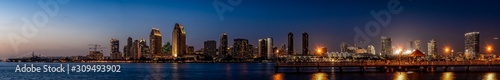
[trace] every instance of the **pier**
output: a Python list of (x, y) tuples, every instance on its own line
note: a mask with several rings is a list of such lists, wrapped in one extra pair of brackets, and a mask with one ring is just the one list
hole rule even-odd
[(436, 67), (441, 67), (438, 69), (443, 69), (443, 71), (448, 71), (450, 67), (465, 67), (465, 71), (470, 71), (469, 67), (483, 67), (488, 69), (489, 71), (493, 67), (495, 67), (500, 66), (500, 61), (434, 61), (412, 62), (383, 62), (377, 61), (379, 62), (312, 62), (302, 63), (298, 62), (294, 63), (276, 63), (276, 65), (274, 68), (275, 72), (280, 72), (278, 71), (282, 68), (292, 68), (296, 69), (296, 72), (300, 72), (301, 67), (302, 68), (313, 68), (317, 69), (318, 72), (322, 72), (323, 67), (324, 68), (337, 68), (338, 72), (344, 72), (344, 68), (359, 68), (360, 73), (361, 72), (365, 72), (368, 67), (374, 67), (378, 71), (395, 71), (393, 70), (400, 71), (407, 71), (411, 70), (424, 72), (433, 71), (439, 68)]

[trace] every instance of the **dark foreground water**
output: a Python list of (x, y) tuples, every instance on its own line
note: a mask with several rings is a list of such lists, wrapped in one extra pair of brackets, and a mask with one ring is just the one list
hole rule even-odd
[[(333, 70), (325, 68), (324, 72), (314, 72), (315, 69), (302, 69), (303, 73), (295, 73), (293, 69), (285, 69), (279, 70), (283, 73), (274, 73), (274, 63), (155, 63), (80, 63), (14, 63), (0, 62), (0, 80), (23, 80), (27, 79), (40, 80), (148, 80), (152, 79), (157, 80), (495, 80), (500, 77), (498, 72), (429, 72), (372, 72), (362, 73), (358, 72), (336, 73), (332, 73)], [(24, 64), (47, 65), (58, 65), (60, 64), (79, 65), (83, 64), (88, 65), (121, 65), (121, 73), (113, 73), (109, 72), (105, 73), (77, 73), (73, 72), (69, 73), (23, 73), (15, 72), (16, 65), (20, 65), (23, 66)], [(483, 70), (486, 68), (472, 68), (478, 70)], [(458, 70), (461, 68), (451, 68)], [(357, 69), (352, 69), (350, 70), (354, 71)]]

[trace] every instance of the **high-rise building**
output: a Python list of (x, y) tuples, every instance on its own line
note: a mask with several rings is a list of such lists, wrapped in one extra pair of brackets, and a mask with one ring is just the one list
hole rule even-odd
[(216, 52), (217, 46), (216, 48), (217, 45), (215, 40), (208, 40), (204, 42), (204, 49), (203, 47), (204, 51), (203, 49), (204, 54), (214, 57), (219, 56), (215, 53), (218, 53)]
[(479, 46), (480, 42), (480, 33), (478, 32), (468, 32), (470, 33), (466, 33), (465, 36), (465, 53), (467, 58), (475, 58), (475, 57), (480, 51), (480, 46), (479, 48), (480, 44)]
[(271, 59), (274, 52), (273, 45), (274, 47), (273, 43), (273, 39), (271, 38), (267, 38), (266, 41), (267, 47), (266, 45), (267, 49), (267, 53), (266, 56), (267, 54), (267, 59)]
[(408, 41), (408, 45), (407, 50), (414, 50), (415, 49), (415, 45), (414, 41)]
[(341, 52), (348, 52), (348, 47), (350, 46), (346, 43), (345, 42), (341, 43), (340, 47), (341, 45)]
[(376, 55), (375, 47), (372, 45), (368, 45), (367, 50), (369, 51), (367, 51), (369, 54)]
[(188, 46), (187, 49), (187, 54), (190, 55), (194, 55), (195, 53), (194, 46)]
[(176, 57), (181, 56), (185, 54), (186, 54), (186, 49), (185, 49), (187, 45), (186, 42), (186, 33), (184, 29), (183, 25), (182, 25), (178, 23), (176, 23), (173, 30), (172, 35), (172, 54), (173, 54), (172, 56)]
[(251, 53), (248, 51), (249, 47), (250, 47), (247, 39), (237, 38), (238, 39), (234, 39), (233, 50), (233, 56), (237, 58), (250, 58), (251, 56), (250, 57)]
[(147, 44), (145, 39), (141, 39), (140, 41), (139, 39), (139, 46), (141, 54), (140, 56), (148, 59), (150, 59), (154, 56), (148, 51), (150, 50), (148, 45)]
[(294, 54), (294, 50), (293, 41), (293, 34), (294, 33), (290, 32), (288, 34), (288, 50), (287, 51), (289, 55), (295, 55), (297, 54)]
[(132, 48), (131, 50), (132, 44), (133, 42), (131, 37), (128, 37), (127, 41), (127, 45), (126, 45), (124, 50), (125, 54), (125, 58), (128, 59), (130, 59), (132, 56)]
[(227, 34), (224, 32), (221, 37), (220, 41), (219, 50), (219, 54), (223, 56), (229, 55), (228, 54), (228, 41)]
[(416, 50), (420, 50), (421, 46), (419, 45), (421, 45), (421, 41), (419, 40), (415, 40), (414, 43), (414, 49)]
[(271, 38), (268, 38), (264, 39), (259, 39), (258, 49), (259, 57), (261, 57), (267, 59), (271, 59), (273, 56), (274, 52), (273, 45), (274, 47), (273, 43), (273, 39)]
[(258, 42), (258, 56), (262, 58), (267, 58), (267, 51), (268, 51), (267, 47), (267, 43), (266, 39), (259, 39)]
[(141, 45), (140, 45), (138, 40), (135, 40), (133, 43), (131, 48), (132, 56), (133, 59), (140, 59), (141, 58), (141, 54), (142, 50), (141, 49)]
[(159, 29), (155, 28), (154, 27), (151, 31), (150, 36), (150, 44), (149, 51), (151, 54), (152, 55), (156, 56), (155, 58), (159, 57), (164, 56), (162, 50), (162, 36)]
[(314, 54), (310, 54), (309, 50), (308, 46), (309, 48), (308, 42), (309, 44), (308, 33), (306, 32), (305, 31), (302, 35), (302, 54), (305, 55), (312, 55)]
[(388, 56), (392, 54), (393, 50), (392, 52), (392, 39), (388, 37), (381, 37), (381, 54), (382, 56), (387, 58)]
[(121, 59), (122, 57), (122, 55), (120, 51), (119, 40), (117, 39), (112, 38), (110, 41), (110, 49), (111, 47), (110, 52), (111, 59)]
[(428, 49), (427, 53), (428, 51), (427, 56), (430, 57), (434, 57), (437, 53), (437, 46), (436, 45), (437, 43), (435, 39), (434, 39), (430, 40), (430, 42), (428, 44)]

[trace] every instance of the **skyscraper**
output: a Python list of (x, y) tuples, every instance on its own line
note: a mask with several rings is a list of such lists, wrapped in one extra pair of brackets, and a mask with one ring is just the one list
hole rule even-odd
[(268, 48), (267, 47), (267, 43), (266, 39), (259, 39), (258, 42), (258, 56), (262, 58), (267, 58), (267, 54)]
[(309, 43), (308, 34), (309, 33), (305, 32), (302, 34), (302, 54), (305, 55), (312, 55), (314, 54), (310, 54), (309, 50), (308, 46), (309, 48), (308, 41)]
[(348, 52), (348, 48), (349, 46), (347, 43), (343, 42), (343, 44), (342, 42), (340, 46), (341, 48), (341, 52)]
[(480, 51), (480, 46), (479, 48), (480, 40), (480, 33), (478, 32), (468, 32), (470, 33), (466, 33), (465, 36), (465, 53), (467, 58), (475, 58), (475, 57)]
[(421, 46), (419, 45), (421, 45), (421, 41), (419, 40), (415, 40), (414, 43), (414, 49), (416, 50), (420, 50)]
[(248, 51), (249, 47), (250, 47), (247, 39), (237, 38), (238, 39), (234, 39), (233, 50), (233, 56), (235, 56), (237, 58), (250, 58), (251, 56), (250, 57), (251, 53), (249, 52)]
[(127, 42), (127, 46), (126, 44), (124, 51), (126, 60), (127, 59), (128, 59), (132, 57), (132, 50), (131, 52), (132, 48), (131, 50), (132, 44), (132, 38), (130, 37), (128, 37)]
[(391, 38), (382, 36), (381, 39), (381, 55), (386, 58), (390, 55), (392, 54), (392, 39)]
[(435, 39), (434, 39), (430, 40), (430, 42), (428, 44), (428, 49), (427, 53), (428, 51), (427, 56), (430, 57), (434, 57), (437, 53), (437, 49), (436, 45), (437, 43)]
[(287, 51), (289, 55), (295, 55), (297, 54), (294, 54), (294, 50), (293, 41), (293, 34), (294, 33), (290, 32), (288, 34), (288, 51)]
[(121, 59), (122, 57), (122, 55), (119, 50), (120, 48), (119, 44), (119, 40), (117, 39), (112, 38), (110, 41), (110, 49), (111, 47), (110, 51), (110, 55), (112, 59)]
[(187, 44), (186, 43), (186, 33), (184, 29), (183, 25), (182, 25), (178, 23), (176, 23), (173, 30), (172, 35), (172, 56), (176, 57), (181, 56), (185, 54), (186, 54), (186, 49), (185, 49)]
[(194, 55), (195, 53), (194, 46), (188, 46), (187, 49), (187, 54), (190, 55)]
[(367, 48), (368, 51), (367, 51), (369, 54), (376, 55), (375, 47), (372, 45), (368, 45)]
[(267, 53), (266, 56), (267, 54), (267, 59), (271, 59), (274, 52), (273, 45), (274, 47), (273, 43), (273, 39), (272, 38), (268, 38), (266, 39), (267, 43), (266, 41), (267, 47), (266, 45), (267, 49)]
[(151, 31), (150, 36), (150, 45), (149, 50), (150, 48), (149, 53), (150, 51), (151, 55), (154, 55), (156, 59), (158, 57), (164, 56), (162, 50), (162, 36), (159, 29), (155, 28), (154, 27)]
[(147, 44), (145, 39), (141, 39), (140, 41), (139, 39), (139, 48), (140, 46), (141, 55), (139, 56), (150, 59), (152, 58), (152, 54), (150, 54), (149, 50), (150, 50), (148, 45)]
[(228, 54), (228, 43), (227, 34), (224, 32), (221, 37), (220, 41), (219, 50), (219, 54), (223, 56), (229, 55)]
[(215, 40), (208, 40), (204, 42), (204, 49), (203, 47), (204, 51), (203, 49), (204, 54), (214, 57), (216, 57), (217, 56), (216, 51), (217, 47), (215, 46), (217, 45)]
[(131, 48), (132, 56), (133, 59), (140, 59), (141, 53), (141, 47), (138, 40), (135, 40), (133, 43)]

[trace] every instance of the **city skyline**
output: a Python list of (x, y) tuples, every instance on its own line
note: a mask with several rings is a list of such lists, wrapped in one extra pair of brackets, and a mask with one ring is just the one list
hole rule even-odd
[[(114, 38), (120, 40), (120, 50), (126, 43), (126, 38), (131, 37), (136, 40), (145, 39), (149, 41), (148, 32), (154, 27), (160, 29), (163, 35), (162, 42), (172, 42), (171, 32), (174, 24), (179, 23), (184, 25), (186, 32), (186, 42), (188, 46), (194, 46), (195, 50), (202, 48), (204, 40), (219, 40), (221, 33), (227, 32), (229, 44), (234, 44), (233, 39), (242, 38), (248, 39), (249, 44), (256, 46), (260, 38), (273, 37), (274, 45), (278, 47), (287, 43), (287, 32), (292, 32), (299, 35), (294, 35), (294, 50), (298, 53), (302, 52), (301, 37), (300, 33), (307, 32), (309, 36), (309, 49), (312, 51), (320, 47), (326, 47), (330, 51), (340, 51), (340, 43), (344, 42), (354, 44), (353, 38), (357, 35), (353, 29), (357, 25), (363, 30), (365, 22), (373, 19), (369, 11), (384, 9), (387, 1), (371, 1), (367, 2), (345, 1), (329, 1), (307, 2), (302, 5), (291, 3), (300, 1), (283, 2), (284, 7), (272, 6), (282, 1), (271, 1), (267, 4), (262, 1), (243, 1), (239, 6), (234, 6), (234, 11), (225, 13), (225, 19), (221, 20), (212, 6), (212, 1), (201, 1), (197, 3), (187, 3), (190, 1), (150, 1), (133, 3), (138, 1), (94, 1), (84, 2), (75, 0), (65, 5), (61, 5), (59, 13), (49, 21), (46, 27), (39, 28), (39, 34), (27, 40), (30, 42), (19, 45), (20, 50), (16, 55), (6, 34), (12, 32), (21, 35), (22, 17), (26, 16), (31, 20), (31, 14), (42, 9), (35, 5), (37, 1), (6, 1), (1, 10), (13, 15), (8, 16), (3, 15), (0, 24), (0, 44), (0, 58), (13, 57), (31, 52), (39, 52), (49, 56), (63, 56), (86, 55), (89, 50), (87, 44), (109, 45), (109, 39)], [(493, 21), (500, 21), (499, 11), (488, 11), (495, 8), (494, 2), (477, 4), (472, 4), (465, 7), (459, 7), (469, 1), (447, 3), (439, 1), (433, 4), (428, 4), (423, 1), (407, 1), (401, 0), (401, 4), (405, 9), (400, 14), (392, 16), (392, 21), (389, 27), (382, 28), (380, 34), (372, 38), (369, 44), (373, 44), (377, 53), (380, 53), (380, 36), (392, 37), (393, 46), (405, 46), (409, 40), (421, 40), (425, 42), (436, 38), (438, 54), (446, 46), (463, 53), (464, 47), (464, 33), (477, 31), (481, 33), (480, 48), (493, 43), (493, 38), (500, 36), (497, 30), (500, 24)], [(94, 7), (101, 7), (101, 9), (89, 8), (81, 5), (96, 3)], [(271, 8), (252, 12), (256, 7), (271, 7)], [(6, 8), (20, 7), (19, 5), (29, 5), (22, 6), (24, 10), (14, 10)], [(430, 7), (437, 7), (433, 10), (420, 10)], [(109, 55), (109, 49), (104, 49), (104, 55)], [(272, 12), (281, 8), (283, 12)], [(426, 45), (421, 45), (421, 49), (427, 49)], [(467, 13), (456, 14), (460, 11), (467, 11)], [(178, 6), (188, 6), (183, 8), (174, 8)], [(9, 5), (8, 2), (14, 3), (18, 5)], [(145, 4), (157, 5), (146, 7)], [(14, 14), (20, 11), (24, 14)], [(96, 12), (81, 12), (83, 11), (94, 11)], [(271, 14), (265, 13), (272, 10)], [(132, 20), (120, 20), (122, 19), (134, 19)], [(254, 6), (261, 3), (261, 6)], [(341, 8), (347, 6), (351, 8)], [(77, 11), (81, 7), (82, 11)], [(496, 50), (500, 49), (494, 46)]]

